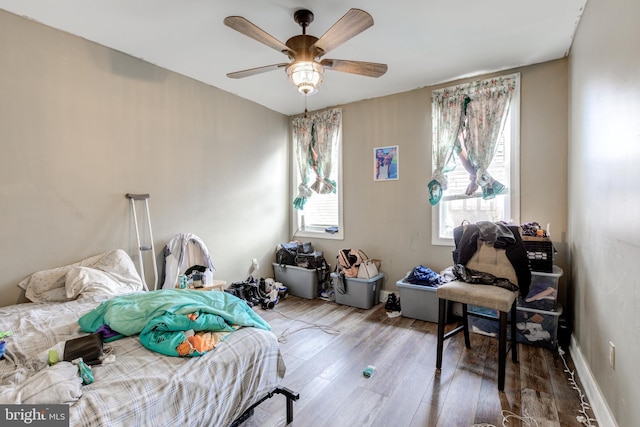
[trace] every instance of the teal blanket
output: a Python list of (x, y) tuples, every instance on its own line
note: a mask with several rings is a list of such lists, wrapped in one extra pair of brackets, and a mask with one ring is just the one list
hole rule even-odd
[(79, 325), (84, 332), (95, 332), (103, 325), (124, 336), (139, 334), (142, 344), (154, 351), (173, 356), (198, 356), (211, 350), (230, 333), (239, 327), (250, 326), (270, 331), (270, 325), (250, 308), (244, 300), (225, 292), (169, 289), (120, 296), (103, 302), (96, 308), (79, 319)]

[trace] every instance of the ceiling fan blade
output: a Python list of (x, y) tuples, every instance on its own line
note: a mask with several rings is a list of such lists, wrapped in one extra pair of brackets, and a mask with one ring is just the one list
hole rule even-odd
[(333, 59), (325, 59), (320, 62), (322, 66), (330, 70), (343, 72), (373, 77), (379, 77), (385, 74), (388, 68), (387, 64), (367, 62)]
[(243, 70), (235, 72), (229, 73), (228, 72), (227, 77), (237, 79), (259, 74), (271, 71), (280, 68), (286, 67), (289, 63), (278, 63), (280, 64), (275, 64)]
[(229, 16), (224, 19), (224, 24), (233, 29), (243, 34), (280, 52), (287, 53), (291, 52), (289, 48), (283, 43), (243, 17), (239, 16)]
[(322, 56), (373, 25), (374, 21), (370, 14), (363, 10), (352, 8), (316, 41), (314, 47), (322, 48)]

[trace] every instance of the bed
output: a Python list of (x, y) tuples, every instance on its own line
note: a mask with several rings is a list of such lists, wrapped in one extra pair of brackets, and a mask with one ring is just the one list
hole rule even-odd
[(0, 363), (0, 402), (29, 404), (64, 403), (69, 404), (69, 418), (71, 426), (173, 426), (177, 425), (218, 426), (236, 425), (247, 417), (256, 405), (277, 393), (285, 395), (287, 424), (292, 421), (292, 404), (299, 396), (279, 385), (285, 374), (285, 367), (276, 337), (269, 331), (255, 327), (242, 327), (229, 334), (211, 351), (196, 357), (170, 357), (151, 350), (143, 345), (138, 335), (129, 336), (105, 343), (105, 354), (115, 356), (115, 360), (92, 367), (95, 382), (82, 386), (79, 376), (61, 378), (59, 373), (71, 363), (61, 362), (52, 366), (47, 365), (48, 349), (59, 348), (67, 340), (87, 334), (80, 329), (78, 320), (106, 302), (140, 292), (141, 282), (132, 261), (124, 251), (118, 250), (93, 257), (71, 265), (36, 273), (20, 283), (31, 302), (0, 308), (0, 331), (12, 331), (14, 335), (6, 337), (6, 351)]

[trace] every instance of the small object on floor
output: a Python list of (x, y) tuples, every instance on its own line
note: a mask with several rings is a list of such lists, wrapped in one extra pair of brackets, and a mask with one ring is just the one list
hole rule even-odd
[(389, 319), (390, 318), (396, 318), (401, 316), (403, 314), (399, 311), (391, 311), (386, 313)]
[(396, 297), (395, 293), (392, 293), (388, 295), (387, 300), (385, 305), (385, 309), (388, 311), (398, 311), (398, 313), (401, 309), (400, 303), (400, 299)]
[(368, 365), (366, 369), (363, 371), (363, 375), (368, 378), (372, 376), (375, 371), (375, 367), (371, 365)]

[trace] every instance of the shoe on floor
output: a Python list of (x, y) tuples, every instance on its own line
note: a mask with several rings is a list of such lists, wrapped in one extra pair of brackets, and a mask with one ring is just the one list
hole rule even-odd
[(385, 309), (388, 311), (400, 311), (400, 302), (399, 298), (396, 297), (395, 293), (392, 293), (388, 295), (387, 300), (385, 305)]

